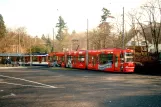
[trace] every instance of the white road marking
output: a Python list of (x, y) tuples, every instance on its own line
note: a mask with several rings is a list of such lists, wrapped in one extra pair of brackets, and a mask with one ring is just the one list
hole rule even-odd
[(37, 84), (41, 85), (52, 88), (57, 88), (57, 87), (49, 85), (48, 85), (41, 83), (37, 82), (24, 79), (20, 78), (12, 77), (10, 76), (0, 75), (2, 77), (10, 78), (18, 80), (20, 80), (28, 82)]
[(46, 88), (50, 88), (52, 87), (40, 86), (30, 85), (26, 85), (14, 83), (4, 82), (0, 82), (1, 83), (8, 84), (21, 86), (30, 87), (35, 87)]
[(10, 97), (14, 97), (17, 96), (13, 93), (12, 93), (9, 95), (2, 96), (2, 98)]

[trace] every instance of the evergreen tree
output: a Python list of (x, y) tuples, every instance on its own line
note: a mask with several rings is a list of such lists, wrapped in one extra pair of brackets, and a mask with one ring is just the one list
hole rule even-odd
[(44, 34), (42, 34), (41, 39), (45, 41), (46, 41), (46, 38)]
[(108, 9), (104, 8), (102, 9), (103, 15), (101, 17), (101, 23), (99, 24), (100, 32), (101, 32), (100, 37), (100, 47), (103, 48), (107, 48), (108, 44), (107, 46), (107, 43), (109, 37), (108, 36), (110, 35), (111, 27), (109, 23), (107, 22), (106, 21), (107, 18), (112, 17), (109, 15), (111, 15), (110, 11)]
[(58, 24), (57, 22), (56, 26), (58, 29), (58, 34), (56, 35), (56, 39), (60, 41), (62, 41), (64, 36), (63, 33), (64, 28), (66, 28), (66, 23), (65, 23), (63, 18), (60, 16), (59, 15)]
[(110, 17), (111, 14), (109, 10), (105, 8), (102, 9), (103, 15), (101, 17), (101, 22), (106, 22), (107, 17)]
[(0, 13), (0, 38), (4, 37), (6, 32), (6, 28), (3, 20), (3, 17)]
[(74, 29), (72, 32), (73, 35), (77, 33), (76, 32)]

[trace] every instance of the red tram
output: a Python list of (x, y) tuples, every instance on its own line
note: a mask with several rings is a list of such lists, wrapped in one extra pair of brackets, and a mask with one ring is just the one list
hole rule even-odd
[[(133, 50), (127, 49), (123, 49), (125, 50), (118, 48), (109, 48), (109, 49), (91, 50), (81, 50), (75, 51), (61, 52), (57, 52), (51, 53), (50, 52), (49, 57), (54, 57), (54, 61), (55, 59), (58, 63), (60, 65), (63, 67), (67, 67), (74, 68), (83, 69), (98, 70), (112, 72), (134, 72), (135, 65), (133, 61)], [(53, 62), (53, 59), (52, 60)], [(50, 65), (51, 67), (51, 64)]]
[(52, 66), (54, 61), (55, 62), (56, 62), (58, 66), (65, 67), (65, 53), (63, 52), (53, 52), (48, 54), (48, 60), (49, 58), (48, 63), (49, 65), (47, 66)]

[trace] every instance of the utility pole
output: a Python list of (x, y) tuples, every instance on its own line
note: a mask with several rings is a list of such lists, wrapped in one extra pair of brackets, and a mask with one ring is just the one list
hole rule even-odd
[(18, 53), (20, 53), (20, 34), (18, 32)]
[(122, 47), (124, 50), (124, 6), (123, 8), (123, 26), (122, 31), (123, 29), (122, 34)]
[(30, 66), (32, 66), (32, 59), (31, 46), (31, 36), (30, 38)]
[(133, 43), (134, 49), (134, 61), (135, 59), (135, 52), (136, 44), (135, 35), (136, 37), (135, 24), (134, 15), (132, 15), (132, 25), (134, 34), (133, 32), (134, 41), (134, 45)]
[(53, 30), (53, 53), (55, 49), (54, 46), (55, 45), (54, 42), (55, 42), (54, 39), (54, 27)]
[(87, 21), (87, 51), (89, 49), (88, 44), (88, 18)]

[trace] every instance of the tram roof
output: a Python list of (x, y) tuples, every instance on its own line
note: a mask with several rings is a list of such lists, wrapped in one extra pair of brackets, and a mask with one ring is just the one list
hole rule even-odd
[[(31, 55), (47, 55), (47, 53), (41, 53), (37, 52), (35, 53), (31, 53)], [(30, 53), (25, 53), (27, 54), (23, 54), (26, 55), (30, 55)]]
[(0, 53), (0, 56), (23, 56), (25, 54), (17, 53)]
[[(25, 54), (19, 53), (0, 53), (0, 56), (29, 56), (30, 54), (30, 53)], [(39, 56), (37, 55), (45, 56), (49, 54), (45, 53), (31, 53), (31, 56), (32, 55)]]

